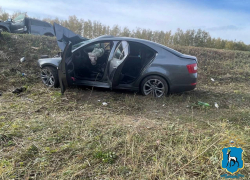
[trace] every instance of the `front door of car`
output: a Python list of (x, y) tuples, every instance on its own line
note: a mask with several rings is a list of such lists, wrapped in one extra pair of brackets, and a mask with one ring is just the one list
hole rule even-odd
[(67, 65), (71, 62), (72, 56), (71, 57), (72, 53), (71, 51), (72, 47), (72, 43), (70, 42), (69, 41), (66, 45), (66, 46), (62, 54), (62, 58), (61, 62), (58, 67), (58, 73), (59, 81), (61, 89), (61, 93), (63, 94), (68, 86), (68, 82)]
[(11, 24), (10, 29), (12, 33), (22, 33), (26, 30), (25, 27), (25, 13), (23, 14), (21, 14), (16, 17)]
[(118, 45), (113, 55), (113, 57), (109, 60), (108, 69), (108, 82), (110, 86), (111, 89), (119, 85), (120, 79), (121, 70), (122, 70), (124, 63), (128, 56), (130, 52), (129, 43), (126, 41), (121, 41)]

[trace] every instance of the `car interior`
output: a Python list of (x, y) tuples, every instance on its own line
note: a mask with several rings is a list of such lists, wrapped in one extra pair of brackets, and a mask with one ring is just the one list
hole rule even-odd
[(128, 84), (132, 82), (138, 78), (142, 70), (149, 62), (149, 61), (153, 59), (155, 55), (155, 52), (150, 48), (142, 44), (133, 42), (129, 42), (130, 49), (130, 53), (126, 60), (125, 61), (121, 74), (120, 81), (121, 84)]
[[(112, 48), (113, 44), (112, 42), (104, 42), (100, 43), (93, 44), (84, 48), (80, 48), (73, 53), (73, 57), (72, 62), (68, 66), (68, 72), (70, 72), (72, 76), (78, 79), (85, 80), (96, 81), (100, 81), (103, 77), (108, 60), (109, 55)], [(130, 51), (129, 56), (125, 60), (119, 79), (120, 84), (127, 84), (131, 83), (138, 78), (143, 68), (147, 65), (149, 61), (153, 59), (155, 55), (155, 51), (148, 47), (142, 44), (133, 42), (129, 42)], [(114, 54), (119, 54), (122, 52)]]
[(69, 66), (68, 68), (70, 72), (72, 72), (74, 77), (78, 79), (87, 80), (97, 81), (102, 79), (107, 63), (110, 52), (112, 48), (113, 43), (111, 42), (104, 42), (100, 43), (93, 44), (84, 48), (81, 48), (77, 50), (73, 53), (73, 58), (72, 62)]

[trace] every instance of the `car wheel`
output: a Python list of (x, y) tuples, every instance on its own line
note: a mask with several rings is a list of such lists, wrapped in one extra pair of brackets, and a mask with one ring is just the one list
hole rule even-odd
[(51, 87), (55, 87), (55, 88), (59, 87), (59, 81), (57, 69), (53, 67), (50, 67), (46, 66), (48, 67), (43, 67), (41, 70), (41, 77), (42, 81), (46, 86)]
[(5, 28), (0, 27), (0, 32), (7, 32)]
[(141, 86), (141, 93), (146, 96), (149, 95), (151, 95), (158, 98), (168, 94), (168, 85), (166, 81), (161, 77), (157, 76), (148, 76), (142, 81)]
[(45, 36), (52, 37), (55, 35), (49, 33), (48, 34), (44, 34)]

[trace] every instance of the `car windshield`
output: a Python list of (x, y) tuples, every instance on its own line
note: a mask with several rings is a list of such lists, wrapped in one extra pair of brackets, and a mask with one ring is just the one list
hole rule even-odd
[(13, 19), (14, 21), (15, 22), (23, 20), (25, 17), (25, 13), (19, 15)]
[(90, 40), (85, 40), (87, 41), (83, 41), (79, 43), (73, 45), (72, 47), (72, 51), (83, 45), (88, 43), (92, 41)]

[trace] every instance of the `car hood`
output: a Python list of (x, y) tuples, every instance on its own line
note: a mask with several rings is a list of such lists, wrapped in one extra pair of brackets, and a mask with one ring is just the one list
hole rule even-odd
[(73, 45), (89, 39), (82, 37), (79, 35), (73, 32), (67, 28), (64, 27), (56, 23), (54, 23), (54, 29), (55, 35), (57, 39), (57, 43), (59, 47), (62, 51), (64, 51), (64, 47), (65, 49), (67, 43), (69, 42), (73, 43), (71, 44)]
[(0, 24), (3, 25), (7, 25), (10, 24), (4, 21), (0, 21)]

